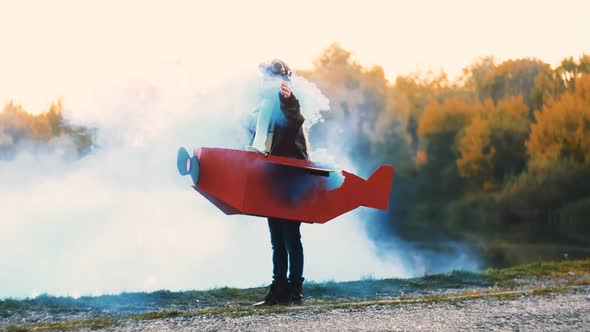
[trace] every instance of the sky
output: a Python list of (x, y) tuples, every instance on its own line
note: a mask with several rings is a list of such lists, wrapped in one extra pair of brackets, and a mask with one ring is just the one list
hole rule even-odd
[[(77, 295), (139, 290), (204, 288), (224, 285), (244, 287), (257, 286), (269, 281), (270, 249), (267, 230), (258, 218), (226, 217), (200, 197), (175, 173), (175, 154), (178, 147), (243, 145), (226, 119), (234, 119), (237, 111), (252, 100), (240, 92), (259, 62), (280, 57), (296, 69), (309, 69), (325, 47), (337, 41), (363, 65), (382, 65), (388, 78), (411, 72), (443, 68), (453, 75), (478, 56), (493, 55), (501, 59), (535, 56), (554, 65), (564, 57), (589, 53), (589, 5), (584, 1), (444, 1), (361, 1), (301, 1), (285, 3), (266, 1), (50, 1), (0, 1), (0, 102), (13, 100), (34, 114), (45, 111), (51, 102), (62, 97), (67, 121), (97, 128), (99, 149), (79, 160), (70, 157), (71, 143), (62, 137), (50, 142), (47, 151), (29, 151), (26, 146), (14, 160), (0, 162), (0, 263), (0, 296), (33, 296), (43, 293)], [(398, 240), (387, 253), (379, 253), (365, 234), (363, 225), (371, 221), (370, 213), (362, 209), (324, 225), (304, 225), (304, 245), (306, 249), (306, 276), (311, 280), (350, 280), (364, 277), (405, 277), (434, 272), (433, 261), (446, 262), (435, 269), (478, 268), (478, 260), (460, 248), (449, 257), (437, 257), (417, 251)], [(311, 83), (300, 81), (310, 94), (296, 92), (301, 100), (320, 110), (324, 101)], [(359, 171), (332, 146), (330, 153), (352, 172)]]
[(265, 1), (114, 1), (15, 1), (1, 0), (0, 34), (2, 60), (0, 64), (0, 102), (13, 99), (34, 113), (42, 112), (52, 100), (62, 97), (71, 108), (86, 109), (85, 96), (121, 80), (155, 71), (178, 70), (191, 77), (191, 81), (205, 89), (215, 81), (227, 80), (237, 73), (267, 59), (282, 58), (293, 68), (309, 69), (323, 49), (336, 41), (351, 52), (363, 65), (381, 65), (390, 80), (399, 74), (443, 68), (452, 76), (459, 74), (462, 68), (479, 56), (494, 55), (499, 60), (524, 57), (537, 57), (552, 64), (558, 63), (562, 58), (590, 52), (590, 3), (584, 0), (521, 0), (478, 1), (462, 0), (436, 1), (331, 1), (304, 0), (293, 2)]

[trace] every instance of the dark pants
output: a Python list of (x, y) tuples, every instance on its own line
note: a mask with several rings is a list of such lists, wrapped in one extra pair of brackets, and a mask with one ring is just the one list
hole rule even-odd
[(296, 282), (303, 282), (303, 276), (302, 278), (304, 259), (300, 231), (301, 222), (296, 222), (272, 218), (268, 218), (268, 222), (273, 253), (272, 257), (273, 263), (273, 280), (287, 280), (287, 270), (289, 267), (289, 280)]

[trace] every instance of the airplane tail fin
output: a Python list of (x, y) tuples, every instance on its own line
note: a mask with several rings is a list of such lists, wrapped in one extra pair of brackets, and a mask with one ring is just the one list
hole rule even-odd
[(367, 190), (363, 206), (385, 210), (388, 208), (389, 201), (394, 172), (394, 167), (387, 165), (382, 165), (367, 179)]

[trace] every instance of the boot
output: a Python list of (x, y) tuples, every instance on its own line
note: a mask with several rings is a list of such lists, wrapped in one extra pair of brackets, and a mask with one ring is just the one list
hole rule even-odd
[(303, 293), (302, 289), (303, 279), (302, 280), (294, 281), (290, 281), (289, 286), (289, 303), (296, 305), (301, 305), (303, 302)]
[(269, 286), (269, 290), (263, 301), (253, 304), (254, 307), (274, 305), (285, 305), (289, 303), (289, 283), (285, 280), (273, 280), (272, 284)]

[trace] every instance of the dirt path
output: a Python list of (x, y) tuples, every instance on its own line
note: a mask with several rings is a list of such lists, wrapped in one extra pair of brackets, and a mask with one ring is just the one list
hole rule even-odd
[(544, 296), (522, 296), (509, 300), (499, 300), (491, 297), (452, 303), (448, 302), (432, 303), (370, 306), (358, 309), (333, 309), (326, 311), (311, 310), (238, 317), (210, 317), (202, 316), (169, 318), (153, 320), (126, 320), (120, 325), (107, 330), (112, 331), (296, 331), (465, 331), (590, 331), (590, 287), (586, 286), (569, 292)]

